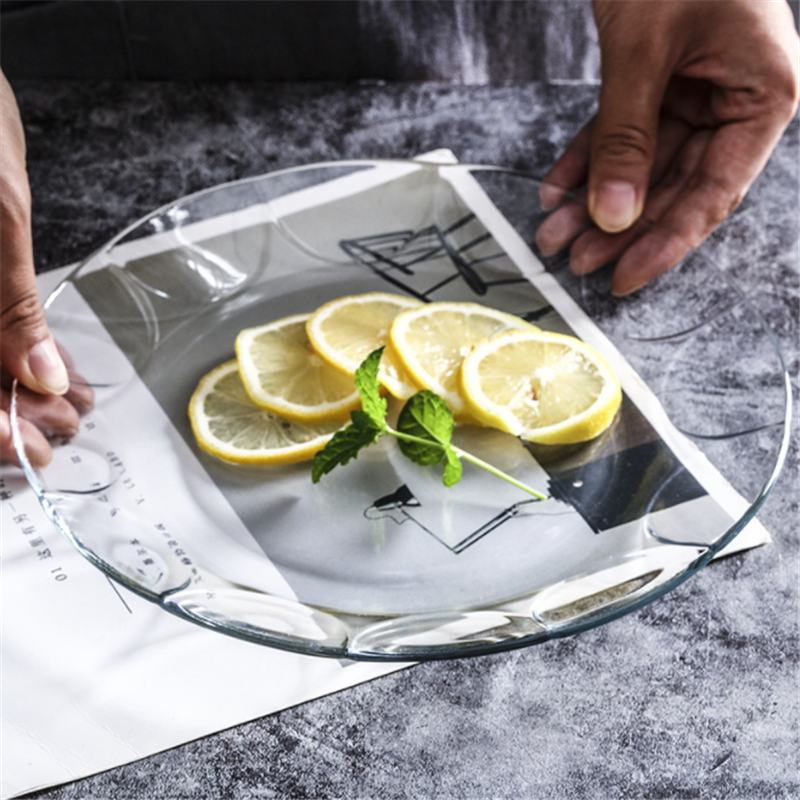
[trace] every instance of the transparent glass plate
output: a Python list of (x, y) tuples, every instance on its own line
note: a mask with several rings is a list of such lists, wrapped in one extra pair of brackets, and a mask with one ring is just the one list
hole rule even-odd
[[(22, 465), (47, 514), (79, 551), (109, 577), (180, 617), (242, 639), (303, 653), (341, 658), (410, 661), (471, 655), (524, 646), (598, 626), (653, 601), (700, 569), (750, 523), (778, 474), (787, 446), (790, 384), (774, 336), (728, 277), (698, 253), (632, 298), (610, 298), (607, 272), (581, 279), (571, 276), (563, 256), (544, 259), (535, 247), (535, 232), (544, 218), (536, 178), (502, 169), (418, 161), (360, 161), (311, 165), (213, 188), (164, 207), (129, 228), (79, 266), (45, 303), (50, 325), (95, 393), (95, 404), (72, 441), (57, 443), (53, 463), (41, 471)], [(433, 300), (472, 300), (519, 314), (543, 328), (577, 334), (603, 351), (621, 377), (625, 398), (613, 427), (591, 443), (566, 447), (533, 446), (491, 429), (463, 426), (456, 433), (462, 445), (541, 490), (549, 498), (541, 503), (487, 474), (467, 467), (459, 485), (446, 490), (437, 474), (401, 459), (390, 442), (382, 442), (313, 486), (309, 464), (258, 468), (229, 466), (199, 451), (185, 409), (201, 376), (233, 355), (234, 338), (240, 329), (312, 309), (337, 296), (380, 290)]]

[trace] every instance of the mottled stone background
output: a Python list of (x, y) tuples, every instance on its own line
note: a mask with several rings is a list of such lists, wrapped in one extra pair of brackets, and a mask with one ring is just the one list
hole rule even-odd
[[(585, 2), (363, 3), (109, 3), (2, 3), (2, 62), (18, 94), (28, 138), (37, 267), (43, 270), (84, 258), (116, 232), (163, 203), (208, 186), (285, 167), (338, 158), (405, 157), (448, 146), (463, 160), (543, 172), (592, 112), (596, 101), (598, 58), (589, 5)], [(35, 795), (50, 800), (102, 798), (528, 798), (535, 800), (630, 798), (723, 798), (747, 800), (800, 797), (800, 657), (797, 424), (786, 466), (759, 517), (773, 535), (772, 544), (713, 564), (657, 603), (602, 628), (525, 650), (461, 661), (430, 663), (212, 736), (85, 780)], [(784, 349), (796, 396), (798, 385), (798, 170), (800, 127), (796, 118), (741, 207), (703, 247), (736, 280), (768, 320)], [(210, 49), (204, 17), (228, 44)], [(298, 31), (294, 15), (312, 13), (311, 21)], [(269, 11), (271, 26), (256, 19)]]

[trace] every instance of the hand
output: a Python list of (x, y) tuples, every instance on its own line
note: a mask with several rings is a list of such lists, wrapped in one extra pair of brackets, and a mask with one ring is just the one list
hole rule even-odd
[(629, 294), (674, 266), (735, 209), (766, 162), (796, 110), (800, 83), (800, 44), (786, 0), (594, 0), (594, 11), (600, 43), (602, 83), (597, 114), (578, 134), (552, 168), (540, 190), (544, 209), (555, 208), (569, 193), (585, 187), (585, 194), (575, 196), (551, 214), (539, 228), (536, 242), (547, 256), (571, 244), (570, 265), (575, 274), (585, 274), (616, 260), (611, 288), (615, 295)]
[(11, 381), (17, 377), (21, 386), (19, 397), (20, 428), (29, 460), (37, 467), (45, 464), (51, 459), (51, 448), (44, 434), (71, 436), (78, 428), (78, 414), (92, 404), (92, 393), (89, 387), (79, 385), (70, 390), (70, 375), (61, 352), (49, 332), (38, 297), (33, 260), (30, 217), (31, 199), (25, 164), (25, 145), (23, 129), (14, 95), (4, 75), (0, 72), (0, 234), (0, 434), (0, 460), (18, 461), (12, 440), (8, 411)]

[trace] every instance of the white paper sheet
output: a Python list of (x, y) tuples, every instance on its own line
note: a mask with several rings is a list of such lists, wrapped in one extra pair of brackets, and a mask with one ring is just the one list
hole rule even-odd
[[(402, 668), (397, 665), (356, 664), (296, 655), (232, 639), (171, 617), (161, 609), (111, 582), (74, 550), (47, 519), (19, 470), (6, 466), (0, 468), (0, 510), (2, 526), (2, 798), (81, 778)], [(755, 522), (747, 527), (722, 555), (768, 542), (768, 533)], [(39, 278), (45, 296), (64, 271), (55, 271)], [(513, 257), (513, 242), (497, 226), (493, 232)], [(729, 486), (709, 487), (726, 494)], [(525, 261), (522, 250), (514, 259)]]

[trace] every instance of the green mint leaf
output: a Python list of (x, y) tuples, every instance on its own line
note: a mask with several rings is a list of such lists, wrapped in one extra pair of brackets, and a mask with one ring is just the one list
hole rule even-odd
[[(442, 460), (442, 446), (449, 445), (452, 438), (454, 427), (453, 415), (443, 398), (428, 390), (422, 390), (410, 398), (404, 406), (398, 418), (397, 427), (399, 432), (425, 440), (437, 446), (435, 451), (439, 454), (437, 459), (429, 462), (436, 463)], [(428, 458), (427, 452), (423, 446), (420, 452), (420, 457), (424, 459)], [(415, 442), (401, 442), (401, 447), (405, 444), (411, 445)], [(430, 450), (432, 459), (434, 450)]]
[(387, 402), (380, 394), (380, 383), (377, 376), (380, 363), (384, 348), (380, 348), (371, 353), (361, 364), (355, 372), (355, 384), (360, 396), (363, 411), (375, 424), (378, 429), (385, 429), (385, 419), (387, 411)]
[(444, 478), (445, 485), (450, 486), (457, 482), (461, 475), (461, 464), (450, 444), (454, 427), (452, 412), (443, 399), (434, 393), (424, 389), (408, 400), (398, 417), (397, 434), (401, 451), (407, 458), (422, 466), (443, 464), (445, 469)]
[(445, 448), (446, 460), (444, 464), (443, 477), (443, 482), (445, 486), (450, 487), (458, 483), (461, 478), (463, 469), (462, 464), (460, 459), (452, 447)]
[(353, 423), (341, 430), (336, 432), (324, 448), (315, 454), (312, 465), (312, 483), (318, 483), (322, 476), (332, 471), (335, 467), (347, 464), (351, 459), (355, 459), (360, 450), (374, 443), (379, 437), (382, 431), (374, 425), (369, 417), (362, 412), (353, 412), (351, 416), (354, 417)]

